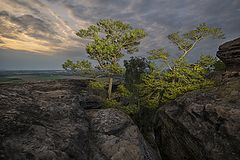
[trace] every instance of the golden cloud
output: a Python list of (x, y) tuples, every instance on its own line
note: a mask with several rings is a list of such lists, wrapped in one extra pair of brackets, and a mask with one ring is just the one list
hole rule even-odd
[[(63, 5), (61, 11), (55, 8), (51, 8), (51, 5), (46, 2), (42, 3), (44, 1), (35, 1), (34, 5), (30, 5), (31, 1), (22, 1), (2, 0), (0, 8), (0, 42), (0, 48), (34, 52), (44, 54), (52, 54), (56, 53), (61, 50), (66, 50), (70, 48), (77, 47), (83, 47), (83, 45), (77, 37), (76, 37), (74, 28), (76, 28), (76, 25), (81, 28), (86, 27), (90, 23), (83, 20), (76, 19), (75, 22), (68, 9), (64, 10), (64, 6)], [(66, 22), (71, 20), (71, 25)], [(65, 14), (62, 12), (66, 12)]]

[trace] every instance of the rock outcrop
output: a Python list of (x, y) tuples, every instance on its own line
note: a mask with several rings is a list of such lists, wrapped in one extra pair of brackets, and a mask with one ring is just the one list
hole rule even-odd
[[(170, 103), (160, 107), (156, 115), (155, 122), (155, 138), (162, 156), (166, 160), (240, 160), (240, 76), (234, 75), (223, 79), (222, 83), (214, 88), (210, 89), (189, 92)], [(236, 40), (226, 43), (220, 47), (220, 51), (218, 53), (218, 57), (225, 62), (228, 72), (235, 73), (239, 73), (240, 53), (240, 39), (236, 39)]]
[(157, 114), (155, 124), (156, 128), (155, 129), (156, 143), (157, 141), (162, 156), (169, 160), (240, 160), (240, 85), (240, 78), (236, 78), (234, 81), (233, 79), (222, 86), (208, 91), (196, 91), (190, 92), (172, 102), (160, 108)]
[(225, 43), (219, 47), (219, 51), (217, 53), (217, 57), (221, 59), (226, 65), (226, 67), (227, 71), (236, 71), (240, 72), (240, 38), (238, 38), (236, 39)]
[(91, 135), (90, 139), (92, 146), (93, 153), (90, 159), (97, 160), (110, 160), (108, 159), (115, 160), (150, 160), (159, 159), (148, 145), (141, 134), (138, 128), (129, 117), (128, 117), (123, 113), (118, 110), (114, 109), (104, 109), (100, 110), (89, 110), (87, 113), (90, 119), (90, 131)]
[(155, 160), (159, 159), (143, 138), (137, 127), (127, 115), (115, 109), (91, 109), (91, 104), (95, 106), (95, 103), (87, 103), (87, 111), (84, 108), (82, 100), (87, 99), (86, 88), (87, 84), (86, 81), (74, 80), (57, 80), (59, 81), (38, 82), (15, 84), (0, 84), (0, 160), (35, 160), (91, 160), (142, 160), (146, 159)]

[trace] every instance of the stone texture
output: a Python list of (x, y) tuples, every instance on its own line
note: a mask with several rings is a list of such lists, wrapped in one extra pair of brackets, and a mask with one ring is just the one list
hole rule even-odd
[[(86, 90), (87, 82), (78, 80), (60, 80), (56, 81), (52, 81), (12, 84), (0, 84), (0, 159), (3, 160), (90, 160), (145, 160), (149, 159), (154, 160), (158, 159), (151, 148), (149, 147), (136, 126), (126, 114), (114, 109), (101, 109), (93, 110), (95, 103), (89, 103), (88, 95)], [(86, 98), (87, 112), (84, 108), (83, 102)]]
[(99, 160), (103, 159), (109, 160), (107, 159), (118, 160), (138, 160), (143, 159), (149, 160), (158, 159), (155, 154), (145, 141), (138, 128), (129, 117), (128, 117), (122, 112), (116, 109), (106, 109), (102, 110), (88, 110), (88, 114), (90, 118), (90, 122), (92, 137), (91, 139), (95, 145), (95, 151), (99, 154), (93, 154), (92, 159)]
[(163, 159), (170, 160), (240, 160), (240, 85), (240, 77), (236, 77), (225, 80), (220, 86), (215, 88), (206, 90), (195, 91), (187, 93), (181, 97), (178, 98), (174, 101), (161, 107), (156, 114), (155, 125), (155, 132), (156, 142), (161, 152)]
[(236, 71), (240, 72), (240, 38), (238, 38), (236, 39), (225, 43), (219, 47), (219, 51), (217, 53), (217, 57), (221, 59), (226, 65), (227, 69), (227, 71)]

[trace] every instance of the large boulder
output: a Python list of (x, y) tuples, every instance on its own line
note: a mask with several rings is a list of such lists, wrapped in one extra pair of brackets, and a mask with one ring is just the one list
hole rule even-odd
[(240, 38), (238, 38), (236, 39), (225, 43), (219, 47), (219, 51), (217, 53), (217, 57), (221, 59), (226, 65), (227, 69), (227, 71), (236, 71), (240, 72)]
[(131, 160), (158, 159), (154, 152), (149, 146), (143, 138), (137, 127), (127, 115), (115, 109), (103, 109), (91, 110), (93, 103), (87, 103), (87, 111), (85, 111), (82, 100), (87, 99), (86, 88), (87, 84), (86, 81), (74, 80), (57, 80), (59, 81), (36, 82), (16, 84), (0, 84), (0, 160), (35, 160), (102, 160)]

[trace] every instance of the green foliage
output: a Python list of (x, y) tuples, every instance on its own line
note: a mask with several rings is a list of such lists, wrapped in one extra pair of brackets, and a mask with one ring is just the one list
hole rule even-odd
[(219, 59), (217, 59), (213, 65), (214, 66), (214, 70), (217, 71), (225, 71), (226, 67), (226, 65)]
[(129, 115), (133, 115), (137, 114), (140, 110), (140, 107), (139, 106), (135, 104), (130, 104), (132, 105), (122, 106), (121, 108), (123, 111)]
[(170, 60), (169, 59), (169, 53), (163, 48), (159, 48), (161, 49), (155, 49), (151, 50), (148, 52), (150, 55), (148, 58), (148, 59), (153, 60), (159, 60), (165, 64), (169, 69), (172, 69)]
[(111, 64), (107, 66), (106, 65), (106, 69), (110, 72), (114, 73), (116, 75), (121, 75), (122, 74), (124, 69), (117, 63), (113, 63)]
[(120, 95), (120, 96), (125, 98), (131, 96), (131, 92), (122, 84), (120, 84), (119, 86), (118, 84), (117, 91)]
[(178, 60), (178, 61), (182, 61), (185, 57), (195, 46), (198, 43), (202, 40), (208, 38), (213, 38), (215, 39), (224, 38), (224, 35), (221, 29), (219, 28), (213, 27), (209, 27), (206, 23), (202, 23), (197, 26), (196, 29), (192, 30), (181, 35), (180, 36), (179, 32), (171, 33), (173, 34), (168, 35), (168, 39), (174, 44), (177, 46), (180, 52), (180, 56)]
[(150, 69), (150, 62), (145, 58), (135, 57), (131, 57), (131, 59), (129, 61), (125, 60), (124, 63), (124, 65), (126, 69), (124, 77), (125, 79), (125, 83), (127, 87), (130, 91), (135, 92), (137, 91), (137, 85), (141, 83), (142, 83), (142, 78), (141, 80), (142, 75), (147, 73), (148, 69)]
[(90, 72), (92, 70), (92, 66), (90, 62), (87, 60), (78, 61), (75, 63), (72, 61), (68, 59), (68, 60), (63, 63), (65, 64), (62, 64), (63, 69), (71, 71), (79, 71)]
[(152, 56), (149, 56), (149, 59), (152, 60), (161, 59), (163, 61), (167, 61), (169, 57), (169, 53), (167, 51), (166, 52), (164, 48), (159, 48), (161, 49), (156, 49), (150, 50), (148, 53)]
[(215, 57), (208, 55), (202, 55), (198, 61), (197, 60), (197, 64), (198, 64), (209, 71), (213, 70), (216, 71), (224, 71), (226, 67), (224, 63), (219, 59), (216, 57)]
[(120, 107), (120, 104), (117, 100), (113, 99), (106, 99), (103, 104), (105, 108), (116, 108)]
[(88, 70), (92, 70), (92, 66), (90, 62), (87, 60), (83, 60), (81, 61), (77, 61), (75, 65), (77, 66), (75, 67), (79, 69), (80, 70), (84, 70), (82, 71)]
[(140, 86), (141, 88), (142, 97), (146, 100), (145, 101), (150, 108), (158, 107), (159, 104), (167, 102), (167, 101), (175, 99), (178, 96), (190, 91), (207, 87), (213, 86), (214, 82), (206, 78), (205, 79), (206, 69), (197, 64), (191, 64), (183, 63), (182, 61), (182, 63), (176, 66), (175, 66), (173, 70), (166, 71), (161, 74), (159, 74), (151, 73), (143, 77), (143, 81), (144, 83)]
[(214, 64), (217, 60), (215, 57), (208, 55), (201, 55), (199, 60), (197, 62), (199, 65), (206, 68)]
[(65, 64), (62, 64), (63, 69), (68, 70), (74, 70), (75, 69), (73, 61), (72, 61), (68, 59), (68, 60), (63, 63)]
[(97, 60), (99, 65), (98, 67), (103, 70), (113, 74), (118, 73), (122, 69), (116, 69), (120, 67), (117, 63), (123, 57), (125, 52), (129, 53), (133, 53), (139, 50), (137, 47), (140, 43), (140, 40), (146, 36), (146, 34), (143, 29), (133, 29), (130, 25), (117, 20), (107, 19), (101, 19), (96, 25), (92, 25), (86, 29), (82, 29), (76, 33), (78, 37), (87, 38), (93, 40), (87, 45), (86, 50), (90, 58)]
[(181, 35), (177, 32), (171, 34), (167, 37), (171, 42), (177, 46), (180, 52), (180, 56), (177, 58), (170, 59), (169, 53), (163, 48), (157, 49), (152, 50), (148, 52), (150, 54), (149, 59), (154, 60), (160, 60), (163, 64), (163, 69), (166, 69), (162, 71), (155, 68), (148, 74), (143, 77), (143, 82), (140, 86), (141, 95), (148, 107), (153, 108), (159, 106), (159, 104), (175, 99), (178, 96), (190, 91), (202, 88), (213, 86), (214, 82), (206, 78), (206, 75), (209, 73), (216, 62), (216, 58), (209, 56), (201, 56), (197, 63), (193, 64), (188, 64), (185, 58), (188, 53), (194, 48), (196, 44), (205, 38), (211, 37), (214, 38), (223, 38), (224, 35), (220, 28), (210, 27), (204, 23), (197, 26), (196, 29), (192, 30)]
[(201, 55), (199, 61), (198, 59), (197, 64), (206, 70), (207, 73), (208, 71), (208, 73), (214, 70), (215, 70), (214, 64), (217, 62), (217, 58), (209, 55)]
[(94, 89), (100, 90), (104, 90), (106, 85), (104, 82), (100, 81), (90, 81), (89, 86), (89, 88)]
[[(173, 58), (169, 52), (163, 48), (150, 50), (148, 59), (144, 58), (133, 57), (128, 61), (124, 61), (125, 71), (125, 84), (118, 85), (117, 90), (114, 90), (114, 95), (111, 99), (113, 76), (118, 75), (123, 73), (123, 69), (119, 64), (120, 59), (126, 54), (131, 54), (138, 51), (138, 46), (140, 42), (146, 35), (143, 29), (135, 28), (132, 27), (128, 24), (117, 20), (107, 19), (102, 19), (94, 25), (89, 26), (87, 29), (82, 29), (77, 32), (76, 35), (82, 38), (90, 40), (86, 47), (86, 52), (90, 58), (97, 61), (97, 68), (107, 75), (109, 79), (108, 92), (108, 98), (104, 102), (104, 107), (109, 108), (118, 108), (131, 115), (140, 128), (148, 130), (152, 125), (152, 117), (159, 105), (175, 99), (177, 97), (189, 91), (213, 86), (214, 82), (206, 78), (206, 75), (213, 69), (220, 69), (224, 68), (223, 63), (219, 60), (210, 56), (201, 56), (197, 63), (193, 64), (187, 63), (186, 57), (194, 48), (199, 42), (207, 38), (224, 38), (224, 35), (220, 28), (211, 27), (204, 23), (199, 25), (194, 29), (185, 33), (176, 32), (169, 35), (168, 38), (173, 44), (177, 46), (179, 53)], [(73, 71), (82, 70), (88, 71), (92, 69), (90, 61), (78, 61), (75, 63), (68, 59), (63, 65), (64, 69)], [(98, 81), (91, 81), (88, 86), (94, 91), (98, 92), (95, 94), (104, 93), (106, 85), (104, 82)], [(158, 61), (159, 59), (160, 63), (152, 63)], [(148, 60), (155, 60), (152, 62)]]
[[(95, 25), (90, 26), (86, 29), (82, 29), (77, 32), (76, 35), (82, 38), (86, 38), (92, 41), (86, 45), (86, 49), (87, 53), (91, 59), (97, 60), (98, 64), (97, 68), (100, 69), (108, 74), (109, 78), (116, 74), (121, 74), (123, 70), (118, 63), (121, 58), (127, 53), (131, 54), (138, 51), (138, 45), (140, 44), (140, 40), (144, 38), (146, 34), (143, 29), (133, 28), (128, 24), (117, 20), (107, 19), (102, 19)], [(109, 80), (108, 96), (110, 99), (111, 95), (112, 85)]]
[(222, 28), (213, 27), (209, 27), (206, 23), (202, 23), (200, 24), (196, 27), (197, 28), (188, 32), (183, 35), (184, 37), (185, 38), (193, 41), (198, 40), (209, 37), (216, 38), (214, 39), (224, 38), (224, 34), (221, 29)]

